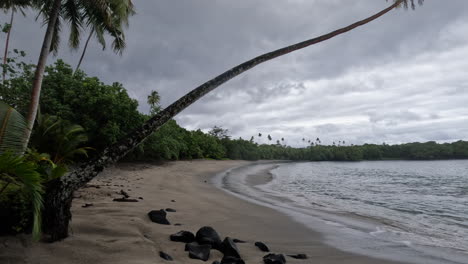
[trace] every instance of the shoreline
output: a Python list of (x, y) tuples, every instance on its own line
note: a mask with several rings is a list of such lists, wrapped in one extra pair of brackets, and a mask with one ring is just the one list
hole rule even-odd
[[(61, 242), (50, 244), (30, 242), (30, 236), (0, 237), (0, 262), (12, 264), (21, 263), (110, 263), (162, 263), (167, 262), (159, 257), (159, 251), (164, 251), (175, 259), (168, 263), (203, 263), (198, 260), (189, 259), (182, 243), (169, 241), (169, 235), (184, 230), (195, 232), (201, 227), (206, 225), (214, 227), (222, 237), (228, 236), (247, 241), (247, 243), (237, 245), (244, 260), (248, 263), (261, 263), (262, 257), (267, 254), (260, 251), (252, 244), (256, 241), (261, 241), (267, 244), (272, 252), (287, 254), (307, 253), (309, 260), (297, 260), (287, 257), (287, 263), (375, 263), (394, 264), (402, 262), (389, 261), (342, 251), (325, 244), (322, 235), (294, 221), (282, 213), (270, 208), (251, 203), (228, 194), (209, 183), (211, 178), (227, 170), (255, 163), (244, 161), (220, 161), (199, 160), (170, 162), (163, 165), (139, 164), (121, 164), (109, 169), (75, 194), (72, 210), (73, 217), (70, 237)], [(172, 207), (176, 212), (167, 214), (172, 225), (166, 226), (153, 223), (146, 217), (149, 211)], [(120, 189), (128, 193), (131, 198), (143, 198), (135, 203), (123, 203), (113, 202), (112, 198), (118, 198)], [(222, 258), (222, 254), (212, 249), (209, 263)], [(81, 207), (87, 203), (93, 206)], [(173, 226), (178, 222), (182, 226)]]

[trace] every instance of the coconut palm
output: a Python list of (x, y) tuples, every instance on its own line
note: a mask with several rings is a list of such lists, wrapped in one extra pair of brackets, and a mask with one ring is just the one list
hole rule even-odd
[(46, 194), (46, 205), (44, 215), (44, 231), (48, 233), (52, 241), (60, 240), (68, 236), (68, 228), (71, 217), (71, 211), (72, 195), (74, 191), (83, 186), (97, 175), (107, 166), (117, 161), (123, 157), (137, 146), (147, 137), (183, 110), (211, 91), (228, 81), (246, 71), (262, 63), (292, 52), (332, 38), (366, 24), (380, 17), (396, 8), (409, 3), (413, 4), (413, 0), (396, 0), (393, 4), (381, 11), (363, 20), (321, 36), (295, 44), (258, 56), (235, 67), (210, 80), (196, 88), (145, 122), (140, 128), (135, 130), (129, 134), (120, 141), (110, 146), (103, 151), (100, 156), (67, 175), (58, 179), (53, 184)]
[(0, 9), (4, 9), (5, 11), (10, 10), (11, 10), (10, 21), (9, 23), (4, 30), (7, 35), (6, 37), (5, 44), (3, 62), (2, 80), (5, 81), (6, 77), (6, 70), (5, 68), (8, 62), (8, 54), (10, 38), (13, 25), (14, 17), (15, 13), (19, 11), (20, 12), (24, 15), (25, 15), (23, 9), (27, 7), (31, 4), (31, 1), (27, 0), (5, 0), (0, 3)]
[(106, 48), (105, 33), (107, 33), (114, 38), (112, 45), (113, 51), (121, 55), (126, 45), (125, 42), (125, 36), (123, 31), (123, 27), (129, 27), (128, 19), (130, 16), (135, 14), (134, 6), (131, 0), (115, 0), (111, 2), (110, 9), (112, 13), (112, 27), (110, 28), (105, 26), (94, 19), (90, 19), (88, 22), (88, 28), (91, 28), (78, 63), (75, 69), (75, 74), (80, 67), (80, 66), (84, 58), (90, 40), (94, 35), (104, 50)]
[[(116, 35), (120, 34), (114, 26), (113, 22), (115, 22), (112, 10), (112, 6), (122, 6), (115, 4), (119, 1), (130, 1), (128, 0), (102, 0), (98, 1), (82, 0), (31, 0), (33, 6), (38, 9), (44, 18), (44, 22), (47, 26), (33, 80), (32, 91), (27, 118), (28, 126), (28, 131), (26, 129), (24, 150), (26, 149), (37, 114), (38, 109), (43, 77), (48, 56), (52, 50), (55, 54), (58, 50), (60, 39), (60, 33), (63, 22), (67, 22), (70, 28), (69, 42), (69, 46), (74, 49), (78, 48), (80, 43), (80, 36), (82, 31), (86, 25), (92, 25), (109, 31)], [(120, 39), (115, 45), (122, 46)]]

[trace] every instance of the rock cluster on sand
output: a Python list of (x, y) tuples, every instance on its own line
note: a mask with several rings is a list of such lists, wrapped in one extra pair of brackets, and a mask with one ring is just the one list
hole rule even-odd
[[(245, 243), (247, 242), (237, 239), (233, 239), (229, 237), (225, 237), (223, 241), (215, 229), (209, 226), (203, 226), (197, 231), (195, 235), (189, 231), (182, 230), (169, 236), (170, 240), (176, 242), (181, 242), (185, 243), (185, 249), (188, 253), (189, 258), (207, 261), (210, 257), (210, 253), (212, 249), (220, 251), (223, 255), (222, 261), (215, 261), (211, 264), (245, 264), (245, 262), (242, 258), (236, 243)], [(151, 221), (161, 224), (170, 225), (170, 224), (166, 217), (168, 212), (175, 212), (176, 210), (168, 208), (164, 209), (149, 211), (148, 215)], [(285, 264), (286, 260), (283, 254), (273, 254), (271, 253), (264, 256), (262, 261), (266, 264)], [(270, 250), (265, 243), (258, 241), (253, 244), (263, 252), (270, 252)], [(297, 254), (293, 255), (286, 255), (296, 259), (307, 259), (306, 254)], [(160, 253), (160, 257), (166, 260), (172, 260), (172, 257), (161, 251)]]

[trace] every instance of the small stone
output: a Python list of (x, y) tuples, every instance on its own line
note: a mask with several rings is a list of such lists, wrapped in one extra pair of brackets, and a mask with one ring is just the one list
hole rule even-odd
[(293, 255), (286, 255), (292, 258), (299, 259), (308, 259), (307, 255), (305, 254), (297, 254)]
[(171, 235), (170, 236), (170, 240), (175, 242), (179, 242), (190, 243), (195, 241), (195, 235), (192, 233), (188, 231), (180, 231), (176, 233)]
[(143, 200), (143, 197), (138, 197), (138, 199)]
[(228, 257), (223, 257), (222, 261), (221, 259), (221, 264), (245, 264), (245, 263), (242, 259), (230, 256), (226, 256)]
[(171, 202), (176, 202), (176, 200), (171, 200)]
[(180, 223), (175, 223), (174, 226), (182, 226), (182, 224)]
[(165, 211), (168, 212), (176, 212), (176, 210), (171, 208), (166, 208)]
[(211, 245), (205, 244), (206, 245), (201, 245), (195, 242), (191, 242), (193, 243), (187, 243), (184, 250), (189, 252), (189, 257), (193, 259), (199, 259), (204, 261), (208, 260), (210, 255)]
[(233, 239), (233, 242), (236, 243), (246, 243), (246, 241), (241, 240), (237, 239)]
[(129, 198), (130, 197), (128, 193), (123, 190), (120, 190), (119, 194), (123, 195), (125, 198)]
[(118, 202), (138, 202), (138, 200), (136, 199), (120, 198), (117, 198), (113, 199), (113, 201)]
[(164, 259), (168, 261), (172, 261), (173, 259), (171, 256), (166, 253), (162, 251), (161, 252), (160, 250), (159, 255), (162, 259)]
[(216, 249), (220, 249), (221, 241), (220, 237), (216, 231), (211, 227), (207, 226), (204, 226), (197, 231), (196, 236), (196, 241), (200, 244), (208, 244), (212, 246), (212, 248)]
[(267, 254), (269, 255), (265, 255), (263, 258), (265, 264), (284, 264), (286, 263), (286, 259), (285, 259), (284, 255), (280, 254)]
[(161, 209), (162, 210), (154, 210), (149, 212), (148, 215), (152, 222), (165, 225), (170, 225), (170, 222), (167, 220), (165, 211)]
[(254, 245), (260, 249), (260, 250), (264, 252), (268, 252), (270, 251), (268, 247), (262, 242), (255, 242), (255, 244)]
[(238, 258), (240, 258), (239, 250), (238, 249), (236, 245), (230, 237), (226, 237), (222, 243), (220, 249), (220, 250), (224, 255), (225, 257), (230, 256)]
[(85, 204), (81, 206), (84, 208), (85, 208), (93, 206), (93, 204), (91, 203), (85, 203)]

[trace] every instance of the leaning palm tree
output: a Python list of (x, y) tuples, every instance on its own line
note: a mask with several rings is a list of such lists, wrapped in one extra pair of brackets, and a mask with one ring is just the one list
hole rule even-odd
[(51, 51), (56, 53), (59, 47), (61, 26), (64, 21), (68, 23), (70, 28), (69, 44), (71, 48), (78, 48), (80, 41), (80, 36), (86, 21), (94, 21), (94, 23), (99, 23), (102, 28), (113, 29), (113, 13), (109, 12), (113, 3), (117, 1), (129, 1), (127, 0), (101, 0), (97, 1), (85, 0), (31, 0), (33, 6), (39, 10), (44, 19), (47, 26), (33, 80), (31, 97), (27, 116), (28, 126), (25, 135), (25, 141), (24, 149), (26, 149), (37, 114), (43, 79), (47, 59)]
[(148, 120), (139, 128), (130, 133), (121, 140), (105, 149), (98, 157), (65, 176), (57, 179), (49, 184), (46, 196), (46, 205), (43, 217), (43, 224), (44, 232), (50, 235), (50, 239), (54, 241), (62, 239), (68, 236), (68, 228), (71, 217), (71, 207), (73, 192), (83, 186), (97, 175), (107, 166), (117, 161), (123, 157), (137, 146), (147, 137), (184, 109), (211, 91), (228, 81), (246, 71), (262, 63), (292, 52), (332, 38), (366, 24), (380, 17), (394, 9), (403, 5), (414, 2), (411, 0), (396, 0), (392, 5), (374, 15), (343, 28), (339, 29), (327, 34), (295, 44), (261, 55), (239, 65), (206, 82), (179, 99), (169, 106)]
[(80, 67), (85, 56), (90, 39), (94, 36), (98, 41), (98, 43), (102, 46), (103, 50), (106, 48), (105, 33), (108, 33), (114, 39), (112, 43), (112, 48), (114, 52), (121, 55), (126, 45), (125, 42), (125, 36), (123, 31), (123, 27), (128, 27), (129, 23), (128, 19), (130, 16), (135, 14), (134, 6), (131, 0), (117, 0), (111, 2), (110, 9), (112, 13), (112, 27), (110, 28), (103, 24), (99, 21), (91, 17), (88, 21), (88, 28), (91, 28), (78, 63), (76, 67), (74, 72), (76, 73)]

